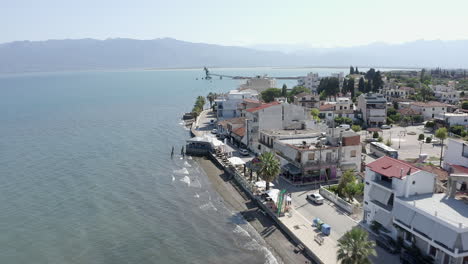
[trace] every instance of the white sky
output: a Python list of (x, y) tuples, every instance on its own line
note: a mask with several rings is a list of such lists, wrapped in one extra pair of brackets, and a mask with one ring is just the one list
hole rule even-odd
[(230, 45), (275, 44), (306, 44), (318, 47), (351, 46), (375, 42), (398, 43), (421, 39), (431, 40), (436, 39), (448, 40), (468, 39), (468, 0), (328, 0), (292, 0), (288, 1), (270, 0), (238, 0), (234, 1), (220, 0), (174, 0), (170, 1), (160, 0), (81, 0), (77, 1), (55, 0), (28, 1), (24, 0), (0, 0), (0, 41), (60, 39), (69, 38), (96, 38), (100, 39), (120, 37), (142, 39), (169, 37), (188, 41)]

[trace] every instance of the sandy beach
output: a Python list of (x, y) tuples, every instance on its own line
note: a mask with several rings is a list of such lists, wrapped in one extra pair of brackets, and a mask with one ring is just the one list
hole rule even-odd
[(250, 200), (246, 194), (240, 189), (234, 181), (229, 180), (229, 175), (225, 174), (223, 170), (219, 168), (210, 160), (206, 158), (195, 158), (206, 173), (214, 189), (220, 194), (227, 206), (236, 211), (240, 212), (243, 216), (257, 231), (267, 243), (276, 258), (284, 263), (315, 263), (302, 253), (294, 253), (296, 246), (278, 227), (270, 217), (264, 215), (261, 210), (257, 208), (256, 203)]

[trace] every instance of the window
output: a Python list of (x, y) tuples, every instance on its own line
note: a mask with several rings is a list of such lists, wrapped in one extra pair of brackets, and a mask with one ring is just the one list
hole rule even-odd
[(350, 153), (351, 158), (352, 157), (356, 157), (356, 150), (352, 150)]
[(332, 116), (332, 113), (328, 113), (328, 116)]
[(411, 243), (412, 241), (412, 234), (409, 232), (405, 230), (404, 231), (404, 240)]
[(433, 112), (435, 109), (436, 108), (432, 108)]
[(441, 109), (444, 111), (444, 108)]
[(468, 144), (464, 143), (463, 145), (462, 152), (462, 156), (466, 158), (468, 158)]
[(431, 245), (430, 244), (429, 251), (429, 255), (435, 258), (437, 253), (437, 249)]
[(412, 183), (414, 186), (415, 182), (415, 181), (413, 181)]
[(315, 153), (313, 152), (314, 153), (309, 153), (308, 156), (308, 160), (314, 160), (315, 158)]

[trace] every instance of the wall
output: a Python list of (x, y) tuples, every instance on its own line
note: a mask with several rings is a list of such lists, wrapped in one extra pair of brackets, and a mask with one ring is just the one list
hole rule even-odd
[(463, 146), (463, 142), (456, 140), (452, 139), (448, 139), (448, 145), (445, 151), (444, 158), (444, 167), (447, 168), (447, 164), (446, 163), (457, 165), (468, 166), (468, 157), (464, 157), (462, 156)]
[(319, 191), (320, 194), (325, 198), (329, 200), (339, 207), (345, 211), (350, 214), (352, 214), (358, 209), (355, 209), (355, 206), (347, 202), (333, 193), (329, 191), (323, 187), (321, 187)]

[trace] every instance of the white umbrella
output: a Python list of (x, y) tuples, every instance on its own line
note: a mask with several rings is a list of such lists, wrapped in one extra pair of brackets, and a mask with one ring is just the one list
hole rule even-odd
[(238, 157), (232, 157), (228, 159), (230, 163), (236, 166), (237, 165), (243, 165), (246, 163), (243, 160)]
[[(262, 181), (264, 180), (255, 182), (255, 186), (259, 187), (260, 188), (266, 188), (266, 181)], [(274, 186), (274, 184), (272, 183), (270, 183), (270, 186)]]
[(215, 138), (213, 138), (212, 143), (212, 144), (214, 147), (218, 147), (224, 145), (223, 142)]

